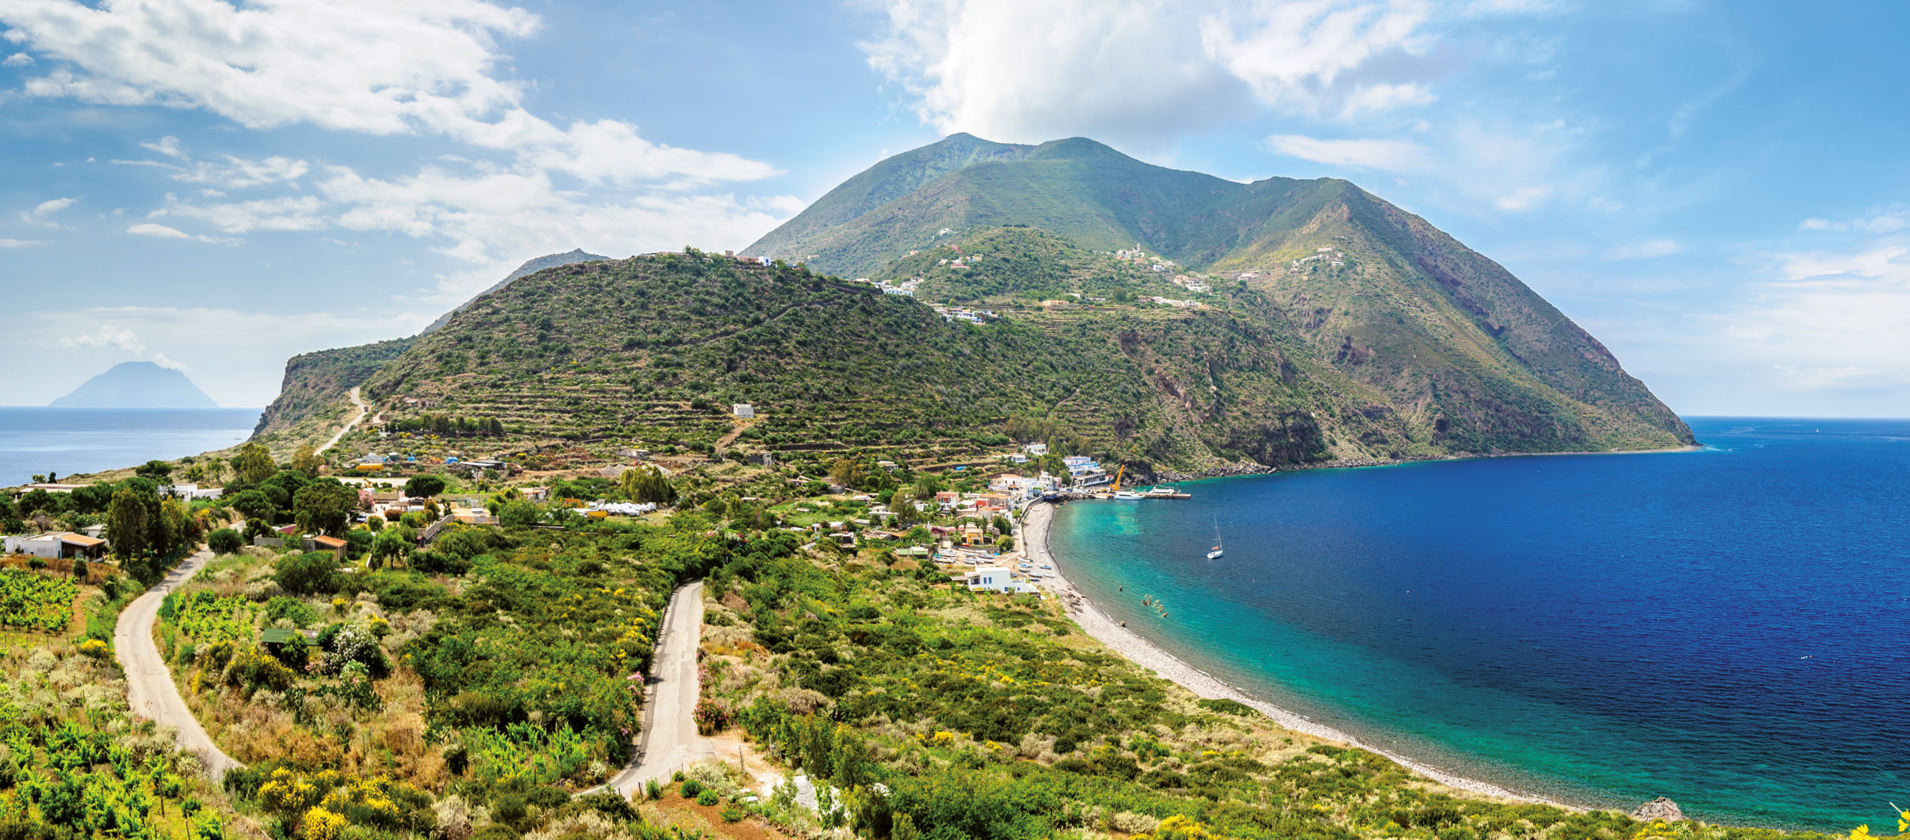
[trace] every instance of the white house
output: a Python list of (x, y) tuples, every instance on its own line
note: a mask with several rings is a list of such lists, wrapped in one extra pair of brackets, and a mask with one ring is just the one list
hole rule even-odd
[(1025, 445), (1024, 450), (1029, 456), (1038, 457), (1046, 455), (1048, 451), (1048, 445), (1044, 442), (1038, 442)]
[(4, 538), (4, 550), (8, 553), (17, 553), (47, 559), (54, 559), (62, 557), (96, 557), (101, 555), (106, 547), (106, 540), (81, 534), (66, 532), (53, 532), (27, 536), (8, 536)]
[(733, 404), (733, 415), (738, 419), (753, 419), (755, 415), (753, 408), (751, 404)]
[(965, 583), (972, 590), (978, 590), (1015, 593), (1036, 591), (1034, 586), (1026, 582), (1013, 580), (1008, 569), (998, 567), (980, 567), (966, 574)]

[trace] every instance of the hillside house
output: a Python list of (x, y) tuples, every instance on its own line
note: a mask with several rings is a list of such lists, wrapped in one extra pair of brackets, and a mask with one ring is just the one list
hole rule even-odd
[(308, 552), (325, 552), (333, 554), (336, 558), (342, 561), (346, 558), (346, 554), (349, 543), (343, 539), (322, 535), (305, 535), (301, 541), (302, 549)]
[(736, 419), (753, 419), (756, 417), (752, 404), (742, 403), (744, 404), (733, 404), (732, 409), (733, 414)]
[(1010, 593), (1036, 592), (1035, 586), (1026, 582), (1014, 580), (1007, 569), (999, 567), (981, 567), (965, 574), (965, 583), (970, 590)]
[(77, 533), (67, 532), (51, 532), (28, 536), (9, 536), (4, 538), (4, 548), (7, 553), (16, 553), (45, 559), (74, 558), (96, 559), (103, 555), (107, 547), (106, 540)]

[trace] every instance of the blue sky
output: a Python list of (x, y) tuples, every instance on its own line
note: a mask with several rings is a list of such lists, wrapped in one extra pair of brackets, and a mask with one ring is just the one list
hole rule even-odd
[(115, 362), (145, 358), (180, 367), (224, 405), (260, 406), (275, 395), (286, 357), (299, 352), (409, 334), (532, 256), (579, 247), (615, 256), (683, 247), (741, 248), (862, 167), (957, 130), (1017, 143), (1089, 135), (1151, 162), (1241, 178), (1343, 176), (1421, 215), (1506, 266), (1600, 339), (1677, 411), (1689, 414), (1910, 416), (1910, 121), (1902, 91), (1910, 5), (1503, 0), (1200, 0), (860, 0), (844, 3), (508, 3), (468, 0), (225, 2), (221, 0), (8, 0), (0, 9), (0, 268), (11, 329), (0, 404), (44, 404)]

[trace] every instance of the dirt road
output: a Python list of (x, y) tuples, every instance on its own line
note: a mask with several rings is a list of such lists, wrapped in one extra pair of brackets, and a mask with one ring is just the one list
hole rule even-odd
[(333, 447), (369, 414), (370, 406), (361, 399), (359, 387), (353, 387), (349, 393), (350, 400), (358, 407), (359, 413), (322, 446), (316, 450), (319, 454), (327, 451)]
[(214, 556), (209, 550), (201, 550), (183, 562), (157, 585), (134, 601), (119, 616), (114, 637), (116, 656), (126, 674), (129, 706), (135, 715), (176, 730), (180, 747), (199, 756), (214, 779), (222, 778), (226, 771), (244, 766), (219, 750), (185, 704), (153, 639), (153, 628), (160, 605), (167, 593), (188, 580)]

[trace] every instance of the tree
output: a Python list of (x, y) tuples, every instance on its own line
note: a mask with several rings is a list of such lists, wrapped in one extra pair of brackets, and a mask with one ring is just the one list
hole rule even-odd
[(277, 467), (265, 446), (255, 441), (243, 444), (232, 460), (231, 466), (238, 480), (249, 485), (256, 485), (262, 483), (277, 471)]
[(370, 555), (374, 562), (397, 565), (410, 555), (415, 545), (408, 529), (398, 527), (385, 530), (377, 535), (373, 542)]
[(101, 513), (111, 501), (114, 486), (105, 482), (95, 482), (86, 486), (75, 489), (71, 495), (71, 501), (76, 512), (88, 514)]
[(866, 481), (867, 475), (865, 464), (859, 459), (844, 456), (837, 459), (831, 466), (830, 476), (837, 485), (847, 488), (858, 488)]
[(301, 596), (333, 591), (333, 578), (338, 568), (338, 561), (331, 552), (312, 552), (282, 557), (277, 561), (274, 579), (286, 592)]
[(505, 503), (497, 512), (498, 521), (508, 527), (529, 527), (537, 524), (542, 521), (541, 511), (536, 504), (526, 501), (518, 500)]
[(1005, 516), (997, 515), (993, 519), (991, 525), (998, 534), (1009, 535), (1013, 533), (1013, 526)]
[(292, 457), (291, 468), (313, 478), (317, 478), (324, 463), (312, 445), (308, 443), (300, 446)]
[(353, 512), (357, 510), (359, 503), (357, 493), (334, 478), (312, 482), (298, 490), (294, 496), (292, 508), (295, 520), (303, 530), (337, 536), (343, 533)]
[(228, 506), (237, 511), (248, 520), (256, 520), (269, 523), (277, 509), (265, 492), (258, 489), (250, 489), (238, 493), (227, 500)]
[(447, 484), (444, 478), (436, 475), (424, 474), (411, 477), (405, 482), (404, 489), (405, 496), (413, 498), (430, 498), (438, 495), (446, 489)]
[(222, 528), (213, 531), (208, 535), (207, 540), (208, 547), (217, 554), (223, 555), (236, 553), (246, 544), (240, 533), (229, 528)]
[(123, 559), (135, 558), (144, 554), (150, 546), (149, 531), (151, 524), (151, 514), (146, 503), (132, 487), (122, 486), (112, 494), (107, 517), (107, 535), (115, 555)]
[(136, 475), (154, 480), (156, 482), (162, 482), (168, 479), (173, 470), (173, 466), (164, 460), (150, 460), (134, 469)]
[(620, 488), (624, 496), (632, 501), (654, 503), (660, 505), (668, 505), (676, 500), (677, 494), (674, 488), (664, 476), (661, 470), (653, 466), (648, 466), (626, 470), (620, 478)]

